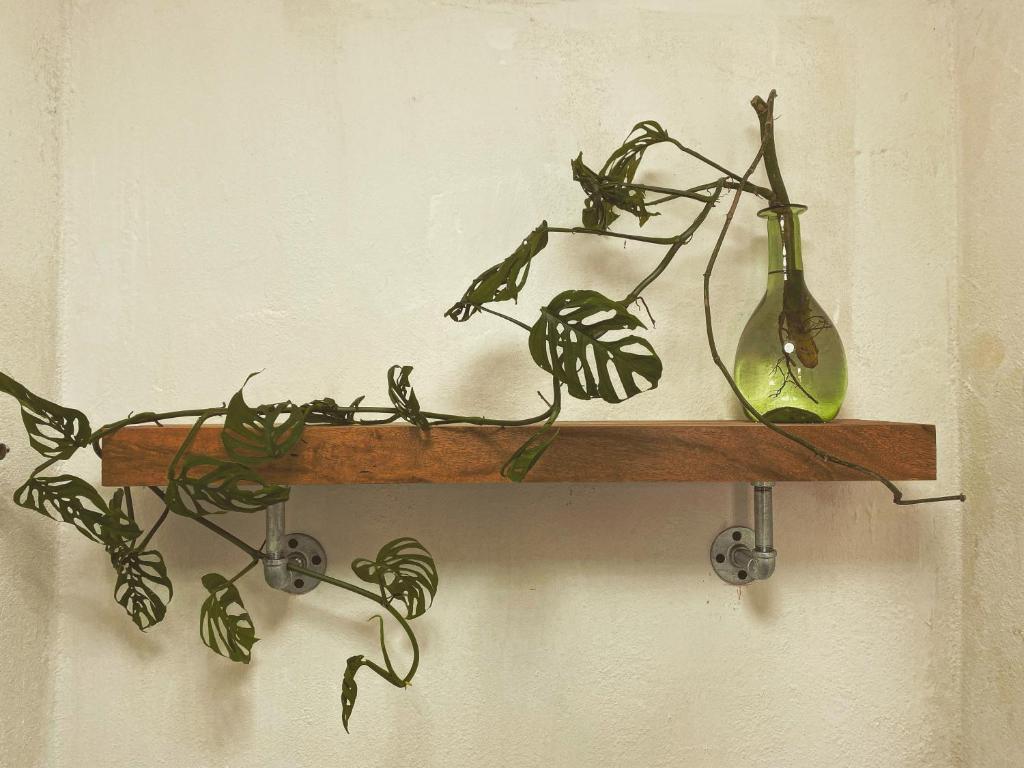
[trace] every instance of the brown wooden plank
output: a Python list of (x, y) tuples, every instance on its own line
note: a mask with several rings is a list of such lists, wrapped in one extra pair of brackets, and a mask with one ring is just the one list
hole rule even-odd
[[(804, 449), (759, 425), (744, 421), (661, 421), (657, 422), (581, 422), (561, 424), (560, 436), (527, 478), (529, 482), (714, 482), (866, 480), (862, 474), (820, 461)], [(294, 452), (260, 470), (267, 480), (292, 485), (371, 483), (506, 483), (498, 472), (509, 455), (532, 433), (533, 428), (442, 426), (425, 433), (406, 425), (340, 427), (309, 426)], [(787, 428), (841, 457), (867, 466), (895, 480), (928, 480), (936, 478), (936, 446), (934, 425), (843, 420), (820, 425), (791, 425)], [(186, 426), (141, 426), (126, 428), (103, 441), (103, 484), (108, 486), (165, 485), (168, 464), (189, 430)], [(224, 457), (217, 425), (201, 428), (192, 452)]]

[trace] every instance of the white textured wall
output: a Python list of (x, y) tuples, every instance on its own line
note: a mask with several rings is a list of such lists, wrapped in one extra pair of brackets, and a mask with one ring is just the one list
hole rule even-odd
[[(58, 0), (38, 0), (26, 5), (18, 0), (0, 0), (0, 370), (10, 371), (37, 390), (56, 395), (55, 349), (57, 256), (59, 245), (59, 128), (58, 121), (63, 43), (62, 17)], [(0, 396), (0, 439), (14, 451), (0, 463), (0, 649), (0, 762), (4, 765), (44, 765), (52, 698), (52, 658), (57, 551), (55, 547), (56, 527), (16, 507), (10, 499), (13, 490), (40, 460), (27, 446), (18, 409), (4, 396)]]
[[(503, 256), (542, 219), (570, 225), (580, 206), (567, 163), (580, 150), (598, 164), (637, 119), (656, 117), (678, 137), (733, 167), (744, 168), (757, 141), (750, 96), (778, 87), (780, 150), (792, 195), (806, 204), (805, 249), (812, 288), (844, 333), (852, 368), (846, 416), (936, 422), (943, 491), (959, 483), (957, 359), (954, 336), (957, 283), (955, 13), (947, 3), (720, 2), (556, 3), (116, 2), (71, 3), (63, 118), (62, 397), (102, 422), (139, 409), (166, 409), (220, 402), (254, 369), (267, 369), (250, 387), (254, 399), (384, 396), (384, 371), (393, 362), (413, 363), (420, 400), (439, 410), (521, 414), (538, 408), (534, 390), (543, 385), (516, 330), (481, 317), (460, 328), (441, 317), (471, 277)], [(202, 573), (243, 564), (226, 545), (179, 519), (158, 535), (178, 589), (166, 623), (142, 637), (111, 600), (107, 558), (72, 532), (62, 534), (52, 766), (122, 766), (143, 755), (153, 766), (328, 765), (731, 765), (769, 755), (774, 765), (955, 766), (960, 752), (960, 507), (893, 508), (878, 487), (838, 484), (777, 488), (779, 570), (771, 582), (739, 592), (721, 584), (706, 565), (708, 543), (723, 526), (748, 519), (748, 491), (737, 486), (679, 486), (297, 489), (291, 521), (325, 541), (336, 572), (397, 534), (415, 535), (431, 547), (442, 569), (442, 593), (419, 627), (425, 655), (414, 687), (403, 693), (364, 677), (350, 737), (340, 730), (339, 686), (345, 657), (375, 651), (371, 606), (322, 588), (302, 600), (271, 593), (254, 574), (241, 584), (262, 639), (251, 667), (233, 666), (202, 648), (196, 630)], [(707, 230), (649, 294), (666, 371), (661, 389), (616, 408), (570, 403), (567, 418), (722, 418), (736, 413), (704, 349), (699, 278), (713, 234)], [(626, 291), (649, 269), (658, 251), (577, 240), (554, 242), (534, 272), (523, 312), (567, 286)], [(763, 284), (763, 233), (748, 200), (720, 268), (716, 296), (721, 345), (729, 351)], [(695, 166), (661, 155), (659, 180), (712, 178)], [(235, 522), (235, 531), (258, 543), (260, 523)]]
[(1016, 183), (1024, 169), (1024, 79), (1017, 61), (1024, 45), (1024, 21), (1015, 2), (966, 2), (960, 11), (958, 65), (960, 76), (961, 152), (961, 263), (960, 318), (962, 425), (964, 480), (969, 499), (965, 533), (964, 636), (964, 721), (965, 765), (1015, 766), (1024, 764), (1024, 744), (1019, 736), (1024, 726), (1024, 590), (1016, 573), (1024, 542), (1018, 479), (1024, 448), (1024, 333), (1022, 326), (1024, 271), (1020, 256), (1019, 215), (1024, 196)]

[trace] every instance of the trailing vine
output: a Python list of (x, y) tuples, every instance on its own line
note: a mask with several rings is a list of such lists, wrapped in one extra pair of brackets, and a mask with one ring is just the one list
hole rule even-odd
[[(257, 638), (254, 621), (246, 609), (237, 583), (268, 555), (214, 522), (223, 513), (253, 513), (289, 499), (290, 487), (266, 482), (261, 470), (293, 449), (308, 425), (348, 427), (404, 421), (422, 430), (449, 424), (539, 427), (501, 468), (505, 478), (521, 482), (556, 439), (563, 392), (574, 398), (617, 403), (659, 386), (663, 366), (633, 306), (647, 308), (643, 292), (660, 277), (727, 193), (733, 197), (704, 273), (704, 305), (707, 337), (712, 359), (747, 412), (765, 427), (813, 452), (820, 460), (847, 467), (885, 484), (897, 505), (964, 499), (962, 494), (908, 500), (894, 483), (874, 471), (831, 454), (763, 417), (743, 396), (718, 353), (713, 330), (710, 291), (713, 270), (742, 194), (749, 193), (776, 205), (789, 205), (774, 144), (774, 90), (767, 99), (752, 100), (761, 128), (761, 145), (746, 172), (738, 174), (681, 144), (654, 120), (638, 123), (597, 172), (586, 165), (581, 154), (571, 162), (572, 175), (585, 194), (580, 226), (551, 226), (543, 220), (507, 258), (478, 275), (445, 315), (460, 324), (480, 314), (495, 316), (526, 331), (529, 355), (550, 378), (551, 394), (538, 414), (510, 420), (424, 411), (412, 384), (412, 366), (395, 364), (387, 372), (388, 405), (366, 406), (362, 395), (345, 406), (328, 397), (300, 404), (288, 401), (254, 406), (245, 402), (244, 385), (224, 405), (159, 413), (146, 411), (94, 429), (84, 413), (37, 396), (8, 375), (0, 372), (0, 390), (19, 402), (30, 446), (45, 459), (14, 493), (15, 504), (75, 527), (82, 535), (105, 548), (115, 573), (114, 599), (143, 632), (162, 622), (174, 592), (163, 555), (151, 546), (154, 535), (171, 517), (187, 519), (234, 544), (249, 560), (232, 578), (211, 572), (200, 579), (208, 595), (200, 610), (200, 637), (208, 649), (235, 662), (248, 663)], [(431, 554), (414, 538), (401, 538), (384, 545), (373, 559), (356, 559), (351, 570), (368, 588), (291, 564), (289, 570), (365, 597), (382, 610), (370, 618), (379, 624), (380, 662), (359, 654), (349, 657), (341, 681), (342, 721), (347, 731), (358, 691), (355, 674), (364, 667), (395, 687), (408, 687), (418, 668), (421, 653), (411, 622), (425, 614), (438, 590), (438, 572)], [(536, 257), (547, 248), (551, 234), (611, 238), (667, 247), (660, 261), (634, 288), (616, 299), (592, 289), (565, 290), (551, 299), (530, 324), (495, 308), (496, 303), (516, 302), (526, 287)], [(101, 456), (103, 439), (131, 425), (156, 424), (187, 418), (195, 421), (168, 467), (165, 486), (148, 489), (163, 503), (163, 511), (146, 532), (137, 523), (131, 487), (116, 489), (109, 499), (82, 477), (46, 472), (89, 445)], [(647, 151), (661, 144), (701, 161), (716, 172), (712, 181), (679, 189), (638, 183), (635, 179)], [(609, 229), (621, 216), (632, 216), (641, 228), (666, 202), (692, 200), (698, 207), (694, 217), (674, 236), (652, 237)], [(384, 614), (403, 628), (412, 652), (407, 671), (399, 673), (385, 639)], [(192, 452), (202, 425), (220, 419), (224, 458)], [(770, 187), (758, 186), (749, 179), (763, 160)], [(803, 319), (786, 317), (786, 329), (791, 335)]]

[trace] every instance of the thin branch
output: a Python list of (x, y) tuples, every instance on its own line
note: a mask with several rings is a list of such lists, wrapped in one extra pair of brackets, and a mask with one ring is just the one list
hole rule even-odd
[(475, 305), (477, 309), (486, 313), (499, 317), (522, 328), (528, 332), (532, 330), (531, 326), (515, 318), (492, 309), (482, 304), (478, 305)]
[(38, 466), (31, 472), (30, 477), (31, 478), (36, 476), (47, 469), (58, 461), (60, 459), (54, 458), (50, 458)]
[(705, 220), (723, 190), (721, 182), (715, 189), (713, 194), (700, 213), (687, 229), (676, 238), (666, 254), (652, 272), (648, 275), (623, 299), (622, 303), (627, 305), (632, 303), (638, 299), (646, 288), (664, 272), (674, 258), (679, 249), (691, 239), (693, 235)]
[(221, 409), (192, 409), (160, 413), (146, 412), (132, 415), (122, 420), (104, 426), (94, 432), (89, 440), (97, 456), (102, 456), (101, 445), (102, 439), (127, 426), (146, 423), (158, 423), (162, 421), (188, 417), (197, 417), (215, 411), (212, 415), (222, 415), (227, 412), (225, 407)]
[(411, 644), (413, 653), (413, 659), (409, 670), (404, 677), (399, 677), (380, 667), (369, 660), (366, 660), (367, 665), (372, 667), (382, 677), (398, 687), (404, 687), (408, 685), (414, 676), (419, 664), (420, 650), (415, 636), (407, 620), (391, 604), (387, 599), (355, 585), (289, 562), (287, 566), (289, 571), (301, 575), (321, 581), (365, 597), (384, 607), (396, 620), (403, 628)]
[[(206, 519), (207, 518), (203, 516), (196, 515), (189, 518), (215, 533), (245, 552), (251, 557), (261, 561), (266, 555), (257, 549), (251, 546), (228, 531)], [(150, 490), (162, 500), (166, 504), (166, 495), (161, 489), (155, 486), (148, 486)]]
[(370, 600), (385, 607), (387, 601), (383, 599), (377, 594), (357, 585), (337, 579), (326, 574), (311, 570), (289, 561), (287, 567), (289, 571), (325, 582), (339, 588), (352, 592)]
[(165, 504), (164, 509), (156, 522), (149, 531), (144, 538), (135, 548), (140, 551), (144, 550), (152, 538), (166, 520), (171, 509)]
[[(624, 189), (631, 189), (646, 192), (651, 192), (663, 194), (674, 199), (683, 198), (692, 199), (704, 203), (709, 202), (709, 196), (700, 194), (700, 190), (682, 190), (671, 188), (628, 182), (613, 181), (609, 179), (609, 183)], [(603, 182), (606, 177), (601, 177)]]
[(190, 448), (204, 422), (217, 415), (216, 408), (205, 412), (199, 416), (189, 431), (169, 465), (167, 474), (168, 478), (172, 477), (177, 466)]
[(266, 555), (240, 539), (230, 532), (210, 521), (205, 516), (196, 516), (189, 519), (191, 519), (215, 533), (245, 552), (257, 560), (263, 560)]
[(232, 584), (242, 578), (260, 562), (259, 558), (253, 558), (250, 563), (228, 580), (228, 583)]
[[(902, 490), (891, 481), (875, 471), (861, 465), (837, 457), (819, 448), (812, 443), (766, 420), (762, 414), (752, 406), (740, 390), (727, 367), (722, 361), (715, 342), (710, 301), (710, 282), (714, 267), (743, 192), (739, 189), (733, 199), (703, 276), (704, 308), (707, 337), (712, 357), (736, 397), (750, 415), (757, 421), (781, 436), (804, 447), (824, 462), (831, 463), (848, 468), (872, 478), (883, 484), (893, 494), (893, 502), (898, 505), (909, 505), (953, 500), (962, 502), (966, 497), (962, 494), (911, 499), (904, 499)], [(763, 136), (762, 142), (754, 159), (743, 178), (743, 182), (751, 175), (761, 161), (766, 142)], [(770, 113), (767, 118), (769, 131), (765, 136), (770, 136), (772, 118)]]
[(127, 486), (123, 486), (122, 489), (124, 493), (126, 508), (126, 514), (129, 521), (133, 523), (136, 521), (134, 506), (131, 487)]
[(729, 178), (737, 182), (741, 189), (748, 189), (759, 196), (770, 199), (772, 195), (772, 190), (748, 183), (749, 174), (742, 177), (695, 151), (687, 147), (674, 138), (669, 138), (669, 142), (675, 146), (681, 151), (688, 154), (724, 174)]
[[(176, 418), (199, 416), (171, 464), (169, 472), (176, 466), (194, 440), (204, 421), (226, 414), (226, 408), (216, 407), (175, 412), (139, 414), (101, 428), (97, 433), (107, 438), (124, 427), (148, 423), (158, 423)], [(470, 424), (480, 426), (527, 426), (544, 421), (549, 415), (549, 410), (535, 416), (518, 419), (498, 419), (480, 416), (468, 416), (427, 411), (421, 413), (433, 424)], [(338, 415), (373, 414), (386, 414), (387, 418), (375, 420), (345, 421), (344, 426), (390, 424), (401, 418), (398, 409), (392, 406), (336, 406), (332, 411)], [(528, 330), (529, 326), (515, 319), (492, 310), (486, 310), (483, 306), (479, 308), (502, 317)], [(33, 471), (33, 476), (55, 463), (58, 459), (49, 459)], [(305, 405), (292, 405), (281, 410), (282, 414), (304, 409)], [(261, 413), (267, 410), (266, 405), (255, 408)], [(96, 453), (100, 455), (99, 444), (95, 442)], [(343, 426), (339, 424), (325, 426)]]
[(776, 96), (776, 91), (772, 89), (766, 102), (759, 96), (753, 97), (751, 104), (759, 118), (762, 147), (765, 170), (771, 186), (770, 205), (775, 206), (787, 206), (791, 203), (783, 180), (779, 165), (774, 138), (774, 103)]
[(617, 238), (640, 242), (663, 245), (669, 245), (674, 243), (678, 240), (678, 236), (674, 237), (653, 237), (629, 234), (616, 232), (594, 228), (580, 227), (552, 227), (548, 226), (547, 231), (552, 233), (586, 234), (600, 236)]

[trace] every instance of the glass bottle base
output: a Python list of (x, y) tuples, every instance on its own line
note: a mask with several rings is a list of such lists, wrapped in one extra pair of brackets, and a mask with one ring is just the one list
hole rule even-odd
[[(793, 407), (783, 407), (768, 411), (763, 414), (764, 420), (774, 423), (825, 423), (825, 420), (821, 418), (818, 414), (802, 409)], [(748, 418), (754, 421), (748, 412)]]

